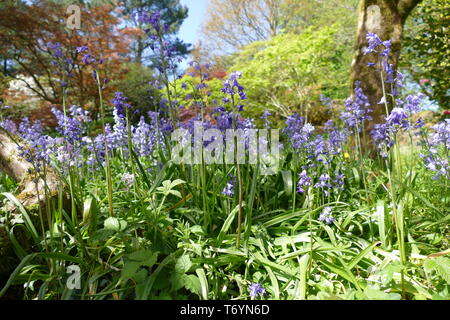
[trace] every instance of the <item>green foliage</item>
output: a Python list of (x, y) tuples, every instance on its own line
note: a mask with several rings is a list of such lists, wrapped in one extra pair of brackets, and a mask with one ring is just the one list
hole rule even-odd
[[(168, 136), (158, 140), (150, 155), (137, 155), (130, 140), (109, 150), (106, 166), (98, 159), (98, 166), (61, 163), (68, 167), (59, 171), (62, 183), (58, 198), (44, 198), (46, 205), (38, 208), (25, 208), (13, 194), (18, 185), (0, 175), (0, 200), (17, 210), (0, 209), (0, 245), (11, 246), (19, 261), (0, 288), (0, 298), (13, 287), (20, 289), (20, 298), (41, 300), (48, 299), (234, 299), (369, 299), (448, 299), (449, 259), (443, 255), (448, 254), (448, 232), (449, 210), (448, 181), (441, 177), (436, 180), (423, 164), (410, 130), (409, 152), (401, 155), (397, 138), (387, 159), (372, 158), (363, 153), (359, 139), (356, 150), (351, 139), (342, 144), (336, 152), (327, 152), (314, 162), (303, 149), (282, 148), (278, 174), (260, 175), (258, 166), (247, 164), (176, 164), (170, 160), (171, 145)], [(350, 54), (336, 37), (339, 26), (306, 29), (301, 35), (284, 34), (269, 41), (252, 44), (235, 57), (235, 68), (245, 74), (241, 81), (248, 91), (247, 114), (259, 116), (265, 108), (278, 111), (283, 116), (295, 110), (318, 122), (325, 108), (318, 106), (318, 93), (340, 99), (346, 98), (346, 67)], [(215, 98), (220, 104), (222, 79), (206, 80), (208, 88), (194, 90), (201, 78), (185, 76), (183, 80), (165, 84), (170, 88), (165, 96), (200, 111), (202, 116)], [(75, 263), (81, 270), (81, 290), (71, 290), (66, 285), (67, 267)], [(306, 191), (297, 193), (298, 175), (306, 168), (315, 172)], [(326, 191), (315, 185), (327, 174), (334, 185), (339, 173), (344, 175), (343, 181)], [(250, 297), (250, 285), (257, 283), (267, 291), (263, 295)], [(80, 162), (99, 154), (82, 147)], [(324, 222), (322, 216), (328, 208), (335, 220)], [(73, 200), (69, 205), (65, 200), (67, 183)], [(232, 193), (222, 191), (232, 182), (235, 186)], [(49, 166), (58, 162), (53, 154)]]
[(450, 109), (450, 93), (448, 83), (448, 77), (450, 69), (450, 44), (448, 40), (450, 21), (448, 17), (448, 13), (450, 9), (450, 2), (447, 0), (426, 0), (419, 4), (413, 14), (413, 18), (406, 28), (405, 32), (404, 47), (401, 58), (401, 62), (408, 70), (416, 82), (420, 84), (422, 91), (430, 97), (430, 99), (436, 101), (442, 109)]
[[(123, 0), (122, 3), (127, 24), (142, 29), (142, 23), (135, 17), (145, 12), (151, 13), (158, 11), (161, 13), (161, 19), (163, 24), (167, 24), (169, 27), (169, 34), (174, 35), (177, 33), (181, 25), (188, 15), (188, 8), (180, 3), (180, 0)], [(135, 62), (146, 64), (146, 65), (154, 63), (155, 59), (150, 53), (146, 53), (152, 44), (152, 40), (146, 37), (138, 36), (132, 44), (131, 50), (132, 50)], [(179, 39), (176, 39), (173, 44), (176, 47), (175, 54), (179, 56), (184, 56), (189, 53), (190, 44), (185, 43)]]
[[(123, 65), (123, 69), (126, 75), (125, 75), (124, 79), (114, 81), (111, 83), (117, 87), (117, 91), (123, 92), (134, 110), (139, 109), (143, 115), (148, 111), (156, 109), (154, 97), (157, 93), (155, 91), (149, 84), (154, 78), (150, 69), (140, 64), (134, 63), (130, 63)], [(133, 114), (133, 111), (130, 113)]]
[(430, 258), (425, 260), (424, 263), (424, 268), (428, 274), (429, 272), (435, 271), (437, 275), (438, 275), (448, 283), (446, 284), (450, 284), (450, 259), (445, 257), (438, 257), (436, 258)]
[[(172, 92), (177, 94), (177, 99), (182, 106), (187, 109), (193, 108), (193, 110), (197, 111), (197, 107), (201, 105), (205, 105), (210, 108), (213, 104), (213, 101), (216, 100), (219, 104), (223, 97), (220, 89), (223, 87), (223, 81), (225, 80), (214, 78), (203, 81), (207, 84), (207, 88), (199, 90), (196, 89), (196, 85), (200, 84), (200, 77), (196, 75), (186, 75), (180, 80), (172, 82)], [(186, 87), (185, 89), (181, 88), (183, 83), (185, 83)], [(209, 97), (204, 93), (210, 93)], [(196, 114), (194, 112), (192, 115)]]
[(248, 101), (245, 113), (257, 118), (266, 109), (278, 112), (283, 116), (296, 112), (308, 116), (311, 122), (315, 123), (323, 121), (326, 113), (320, 102), (320, 94), (334, 97), (338, 100), (346, 97), (348, 93), (348, 68), (350, 57), (350, 51), (343, 46), (336, 38), (340, 28), (336, 25), (329, 27), (315, 28), (311, 27), (305, 30), (300, 34), (285, 34), (277, 36), (268, 41), (253, 43), (242, 50), (235, 58), (235, 62), (231, 70), (237, 70), (242, 72), (244, 76), (242, 82), (248, 93)]

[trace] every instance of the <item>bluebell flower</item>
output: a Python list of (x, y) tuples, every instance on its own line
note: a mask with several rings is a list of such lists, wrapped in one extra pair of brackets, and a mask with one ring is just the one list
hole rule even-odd
[(253, 283), (249, 286), (250, 296), (250, 297), (254, 298), (258, 296), (258, 295), (262, 296), (264, 295), (266, 290), (259, 284), (257, 283)]
[(236, 181), (235, 177), (232, 177), (227, 183), (223, 190), (222, 189), (222, 194), (229, 197), (233, 197), (234, 195), (234, 188)]
[[(246, 95), (244, 91), (245, 90), (243, 86), (241, 86), (238, 80), (242, 77), (242, 73), (240, 72), (232, 72), (229, 77), (224, 83), (224, 85), (222, 89), (221, 90), (224, 94), (228, 95), (233, 96), (237, 93), (239, 96), (241, 100), (243, 100), (247, 99)], [(231, 100), (227, 97), (225, 97), (223, 102), (228, 102)], [(227, 101), (224, 100), (227, 99)]]
[(306, 170), (303, 170), (299, 175), (299, 180), (297, 184), (297, 191), (298, 193), (302, 193), (306, 192), (305, 187), (308, 187), (312, 185), (312, 183), (311, 179), (307, 174)]
[(89, 50), (87, 46), (79, 46), (81, 47), (77, 47), (77, 50), (76, 48), (77, 53), (82, 53)]
[(128, 173), (124, 173), (122, 176), (122, 182), (128, 187), (133, 185), (135, 181), (135, 178), (133, 174)]
[(17, 126), (15, 122), (10, 119), (5, 119), (2, 121), (0, 121), (0, 127), (1, 127), (7, 131), (13, 134), (19, 134)]
[(123, 93), (118, 91), (119, 92), (115, 92), (115, 97), (116, 98), (112, 99), (112, 103), (117, 111), (116, 111), (119, 117), (125, 118), (126, 114), (125, 110), (127, 109), (129, 110), (131, 109), (131, 105), (128, 102), (128, 98), (124, 96), (124, 94)]
[(330, 176), (327, 174), (322, 174), (319, 178), (319, 182), (317, 182), (314, 186), (315, 188), (322, 189), (322, 190), (327, 197), (329, 194), (329, 189), (333, 188), (332, 187), (330, 183)]
[(357, 128), (360, 133), (363, 121), (372, 119), (369, 113), (373, 111), (370, 108), (370, 103), (366, 95), (364, 94), (359, 81), (355, 82), (354, 96), (347, 99), (345, 103), (346, 107), (345, 111), (341, 113), (341, 119), (348, 128), (352, 130), (351, 132)]
[(427, 169), (434, 172), (433, 181), (441, 177), (445, 178), (450, 179), (450, 154), (448, 150), (450, 150), (450, 118), (443, 121), (432, 127), (432, 131), (427, 140), (427, 142), (425, 145), (426, 155), (420, 155), (424, 162)]
[(325, 207), (323, 211), (320, 215), (318, 220), (323, 222), (329, 225), (330, 224), (331, 224), (336, 220), (332, 215), (332, 208), (330, 207)]
[(80, 108), (74, 105), (69, 108), (69, 112), (72, 117), (68, 116), (64, 116), (63, 112), (55, 108), (52, 108), (52, 112), (55, 116), (58, 122), (57, 131), (71, 144), (80, 141), (85, 131), (85, 123), (89, 120), (88, 113)]

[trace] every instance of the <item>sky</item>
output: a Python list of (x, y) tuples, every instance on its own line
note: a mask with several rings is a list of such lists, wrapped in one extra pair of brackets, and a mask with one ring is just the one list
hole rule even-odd
[[(199, 30), (204, 18), (208, 2), (208, 0), (180, 0), (181, 4), (185, 5), (189, 8), (188, 16), (183, 23), (177, 36), (185, 42), (195, 45), (199, 37)], [(187, 63), (186, 61), (182, 64), (181, 68), (184, 69)]]

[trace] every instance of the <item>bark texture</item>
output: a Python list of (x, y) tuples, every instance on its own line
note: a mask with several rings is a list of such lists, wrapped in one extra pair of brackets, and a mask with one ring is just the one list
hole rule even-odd
[(352, 63), (351, 81), (353, 86), (356, 80), (361, 81), (361, 86), (365, 93), (368, 97), (373, 111), (373, 120), (365, 130), (370, 131), (375, 123), (382, 122), (385, 115), (385, 109), (384, 105), (377, 105), (383, 95), (381, 79), (380, 73), (374, 68), (368, 66), (368, 62), (377, 62), (377, 57), (373, 54), (364, 55), (365, 48), (369, 47), (366, 38), (368, 32), (376, 33), (382, 41), (388, 40), (392, 40), (391, 59), (390, 63), (397, 69), (398, 62), (401, 49), (401, 41), (403, 33), (404, 24), (407, 18), (416, 5), (422, 0), (362, 0), (359, 9), (358, 28), (354, 56)]
[[(18, 156), (18, 144), (21, 140), (20, 138), (3, 130), (0, 130), (0, 170), (7, 174), (20, 184), (21, 191), (17, 198), (24, 207), (30, 207), (36, 205), (40, 205), (45, 206), (45, 199), (46, 193), (51, 197), (55, 196), (58, 192), (60, 183), (60, 180), (54, 171), (49, 168), (46, 173), (45, 181), (40, 177), (36, 186), (34, 179), (34, 174), (29, 172), (33, 172), (33, 168), (32, 164), (23, 159)], [(7, 209), (11, 210), (12, 206)]]

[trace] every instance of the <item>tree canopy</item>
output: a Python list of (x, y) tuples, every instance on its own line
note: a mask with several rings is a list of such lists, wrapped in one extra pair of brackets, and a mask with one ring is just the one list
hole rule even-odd
[(406, 36), (401, 61), (401, 66), (406, 68), (416, 82), (420, 85), (423, 93), (427, 95), (430, 99), (436, 101), (442, 109), (450, 109), (450, 92), (448, 79), (450, 72), (450, 44), (448, 40), (450, 25), (449, 12), (450, 14), (450, 2), (447, 0), (426, 0), (417, 7), (413, 13), (413, 17), (407, 26), (405, 32)]

